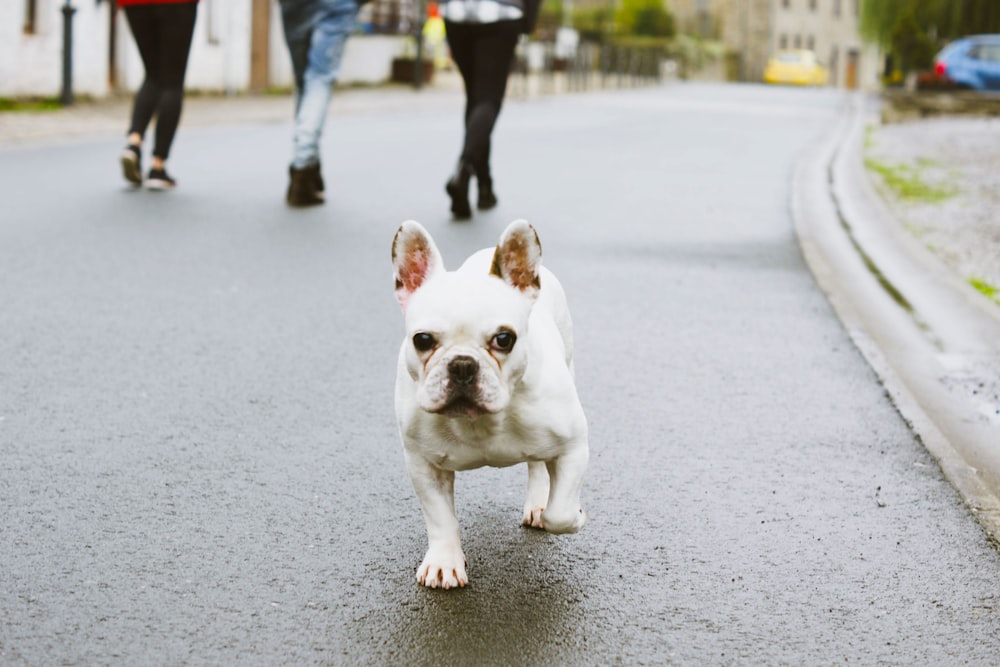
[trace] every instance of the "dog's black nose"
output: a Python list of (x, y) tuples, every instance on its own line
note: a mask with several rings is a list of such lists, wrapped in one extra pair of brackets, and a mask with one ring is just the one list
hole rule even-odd
[(478, 371), (478, 363), (473, 357), (467, 356), (457, 356), (448, 363), (448, 370), (451, 380), (459, 384), (466, 385), (470, 385), (475, 381)]

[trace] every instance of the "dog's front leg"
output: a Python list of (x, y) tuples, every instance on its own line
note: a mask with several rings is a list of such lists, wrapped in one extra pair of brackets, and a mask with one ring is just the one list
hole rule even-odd
[(432, 465), (421, 456), (407, 452), (406, 457), (407, 467), (424, 515), (428, 537), (428, 550), (416, 574), (419, 583), (430, 588), (445, 588), (463, 587), (467, 584), (466, 561), (460, 543), (459, 527), (454, 508), (454, 472), (440, 469)]
[(542, 527), (547, 531), (553, 533), (575, 533), (586, 523), (586, 515), (580, 504), (580, 495), (584, 474), (589, 458), (589, 452), (586, 439), (570, 448), (568, 452), (546, 463), (550, 479), (550, 485), (548, 501), (541, 517)]

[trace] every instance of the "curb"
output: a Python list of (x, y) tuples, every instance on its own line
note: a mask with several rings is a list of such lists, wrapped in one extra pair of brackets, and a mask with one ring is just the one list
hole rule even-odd
[(842, 113), (836, 128), (808, 150), (796, 165), (791, 206), (796, 230), (806, 262), (854, 342), (878, 376), (899, 413), (940, 466), (944, 474), (995, 544), (1000, 544), (1000, 400), (993, 393), (1000, 377), (1000, 309), (958, 278), (896, 222), (869, 182), (863, 166), (862, 145), (866, 116), (863, 97), (855, 96)]

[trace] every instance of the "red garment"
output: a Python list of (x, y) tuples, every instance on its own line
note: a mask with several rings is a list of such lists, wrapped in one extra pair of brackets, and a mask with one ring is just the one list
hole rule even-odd
[(183, 3), (198, 2), (198, 0), (117, 0), (117, 5), (120, 7), (133, 5), (152, 4), (178, 4)]

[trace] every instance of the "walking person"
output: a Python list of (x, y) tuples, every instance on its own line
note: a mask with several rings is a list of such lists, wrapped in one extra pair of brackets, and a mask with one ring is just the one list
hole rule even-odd
[(484, 211), (497, 205), (490, 168), (491, 135), (502, 105), (516, 45), (521, 33), (529, 34), (534, 28), (541, 0), (442, 0), (437, 8), (445, 22), (447, 40), (452, 57), (462, 76), (466, 94), (464, 142), (454, 174), (448, 179), (445, 188), (451, 200), (451, 211), (455, 219), (469, 219), (472, 214), (468, 193), (470, 179), (475, 175), (478, 192), (477, 208)]
[(177, 182), (166, 172), (166, 162), (180, 119), (183, 101), (185, 74), (196, 16), (197, 0), (118, 0), (118, 6), (123, 8), (145, 68), (145, 78), (135, 97), (126, 148), (120, 158), (125, 179), (136, 186), (142, 185), (142, 145), (146, 131), (154, 115), (157, 119), (150, 171), (145, 181), (147, 188), (160, 190), (173, 189)]
[(296, 88), (292, 161), (289, 168), (289, 184), (286, 194), (286, 202), (294, 207), (315, 205), (324, 203), (324, 184), (321, 173), (319, 144), (332, 93), (332, 87), (337, 79), (344, 49), (347, 39), (354, 29), (359, 6), (368, 0), (279, 0), (285, 37), (291, 58)]

